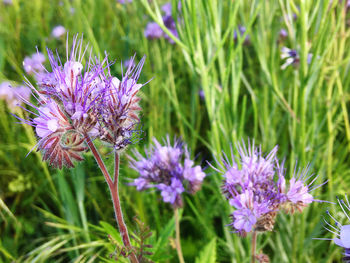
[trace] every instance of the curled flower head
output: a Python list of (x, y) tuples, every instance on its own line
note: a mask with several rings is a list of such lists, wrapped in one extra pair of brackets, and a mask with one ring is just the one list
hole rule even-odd
[(174, 145), (171, 145), (169, 137), (168, 136), (165, 145), (160, 144), (155, 138), (153, 140), (154, 144), (144, 151), (146, 152), (146, 157), (144, 157), (135, 149), (134, 154), (136, 159), (129, 157), (130, 161), (130, 166), (140, 174), (139, 178), (135, 179), (131, 185), (137, 186), (137, 190), (143, 190), (155, 187), (160, 191), (164, 202), (170, 203), (175, 207), (182, 207), (182, 199), (181, 194), (186, 191), (193, 194), (199, 190), (205, 176), (206, 176), (200, 166), (195, 166), (193, 161), (190, 158), (189, 152), (186, 145), (178, 140), (175, 139)]
[(145, 59), (145, 57), (140, 60), (139, 64), (135, 65), (133, 57), (130, 61), (127, 69), (120, 81), (118, 78), (114, 77), (109, 74), (105, 83), (105, 89), (103, 101), (103, 107), (100, 111), (102, 118), (100, 139), (112, 145), (115, 150), (120, 150), (124, 148), (132, 142), (133, 135), (138, 132), (135, 127), (139, 121), (138, 113), (141, 109), (138, 103), (140, 99), (137, 95), (143, 84), (137, 84)]
[[(230, 161), (224, 153), (222, 160), (222, 164), (218, 162), (219, 168), (213, 168), (217, 171), (222, 173), (224, 177), (222, 189), (224, 194), (229, 201), (230, 205), (236, 209), (232, 215), (233, 222), (230, 224), (237, 232), (243, 235), (247, 232), (254, 231), (270, 231), (273, 229), (277, 212), (282, 208), (286, 209), (287, 205), (293, 213), (296, 208), (300, 210), (314, 200), (310, 193), (310, 186), (315, 179), (307, 185), (306, 182), (310, 177), (306, 178), (308, 169), (299, 172), (290, 179), (289, 184), (289, 188), (286, 187), (285, 172), (283, 165), (279, 165), (277, 157), (277, 146), (268, 154), (263, 154), (260, 147), (255, 147), (254, 142), (249, 142), (247, 148), (244, 143), (237, 145), (237, 150), (239, 155), (236, 159), (232, 152)], [(235, 160), (239, 161), (237, 164)]]
[(345, 220), (347, 220), (349, 224), (342, 224), (340, 219), (335, 219), (337, 218), (333, 217), (329, 211), (327, 211), (327, 214), (330, 218), (335, 224), (335, 226), (325, 220), (326, 225), (325, 228), (327, 230), (336, 236), (336, 237), (332, 239), (326, 238), (317, 238), (315, 239), (326, 240), (330, 240), (334, 241), (335, 244), (341, 247), (345, 250), (343, 254), (344, 256), (342, 261), (346, 263), (350, 261), (350, 204), (347, 196), (346, 194), (344, 199), (339, 199), (337, 196), (338, 203), (345, 217)]
[(84, 141), (88, 137), (98, 138), (111, 144), (117, 150), (124, 148), (128, 144), (136, 122), (139, 121), (136, 111), (141, 110), (136, 103), (140, 100), (135, 96), (142, 85), (136, 84), (143, 64), (144, 60), (137, 66), (130, 66), (121, 81), (111, 75), (110, 70), (112, 63), (108, 62), (107, 56), (101, 61), (91, 55), (85, 57), (88, 46), (84, 47), (82, 38), (75, 36), (71, 48), (67, 38), (66, 59), (64, 63), (59, 56), (55, 56), (51, 50), (47, 50), (51, 67), (50, 71), (41, 64), (42, 72), (34, 71), (38, 89), (28, 82), (27, 83), (37, 101), (37, 105), (33, 104), (26, 99), (22, 98), (25, 103), (34, 109), (34, 111), (26, 110), (36, 117), (26, 120), (17, 117), (21, 122), (34, 126), (38, 139), (37, 149), (42, 151), (44, 160), (48, 160), (52, 165), (60, 168), (63, 166), (74, 167), (73, 161), (83, 161), (82, 154), (87, 148)]

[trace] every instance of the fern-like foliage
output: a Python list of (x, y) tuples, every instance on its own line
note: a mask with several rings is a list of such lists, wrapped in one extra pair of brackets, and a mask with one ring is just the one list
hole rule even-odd
[(135, 253), (140, 263), (154, 263), (154, 262), (147, 258), (145, 257), (154, 254), (148, 250), (154, 246), (151, 245), (146, 243), (147, 239), (152, 236), (152, 232), (151, 232), (149, 227), (136, 216), (132, 219), (136, 224), (136, 230), (131, 234), (131, 238), (134, 239), (137, 244), (138, 244), (137, 247), (134, 247)]

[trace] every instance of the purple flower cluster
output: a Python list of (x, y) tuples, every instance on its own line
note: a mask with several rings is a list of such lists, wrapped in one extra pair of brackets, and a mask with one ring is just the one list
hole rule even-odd
[[(162, 37), (163, 37), (168, 40), (171, 44), (174, 44), (174, 40), (169, 37), (160, 27), (156, 22), (149, 22), (146, 27), (144, 34), (148, 39), (158, 39)], [(171, 3), (166, 3), (161, 8), (164, 13), (164, 16), (162, 17), (163, 21), (164, 24), (171, 33), (176, 37), (178, 37), (178, 35), (174, 18), (172, 16), (172, 7)]]
[(108, 143), (115, 150), (121, 150), (131, 143), (133, 135), (136, 131), (135, 126), (139, 121), (137, 112), (141, 109), (138, 105), (139, 98), (136, 96), (142, 85), (137, 83), (144, 61), (144, 57), (137, 66), (129, 65), (121, 80), (111, 75), (110, 68), (112, 64), (108, 62), (107, 56), (101, 61), (91, 55), (86, 60), (86, 65), (82, 64), (88, 47), (83, 48), (83, 40), (75, 36), (70, 50), (67, 38), (66, 56), (67, 60), (63, 65), (60, 58), (56, 58), (51, 50), (47, 50), (51, 68), (50, 72), (41, 65), (44, 70), (40, 72), (34, 72), (38, 88), (34, 88), (31, 84), (27, 83), (38, 103), (34, 105), (24, 98), (23, 101), (34, 109), (37, 113), (27, 110), (36, 117), (26, 120), (19, 118), (22, 122), (34, 126), (38, 139), (37, 148), (43, 152), (43, 159), (49, 161), (52, 165), (60, 168), (64, 165), (73, 167), (73, 160), (82, 161), (82, 154), (86, 149), (84, 141), (88, 135)]
[[(243, 37), (244, 33), (245, 35), (246, 29), (244, 26), (238, 26), (238, 30), (235, 30), (234, 33), (234, 40), (237, 41), (239, 37), (240, 38)], [(246, 45), (250, 44), (250, 36), (248, 35), (247, 34), (244, 40), (244, 44)]]
[(268, 155), (263, 155), (260, 147), (255, 147), (253, 142), (251, 146), (249, 142), (248, 147), (243, 144), (237, 147), (240, 163), (235, 163), (235, 158), (231, 152), (232, 160), (229, 160), (225, 154), (222, 160), (223, 165), (218, 163), (219, 169), (213, 168), (224, 174), (223, 189), (223, 193), (229, 201), (230, 205), (236, 209), (232, 215), (233, 221), (231, 224), (236, 231), (243, 235), (248, 232), (255, 231), (270, 231), (273, 229), (277, 212), (282, 209), (287, 212), (293, 212), (297, 209), (300, 210), (315, 200), (310, 193), (310, 186), (317, 177), (308, 184), (306, 183), (311, 177), (307, 177), (308, 169), (296, 172), (289, 181), (289, 185), (286, 187), (285, 170), (282, 164), (280, 165), (276, 156), (277, 150), (277, 145)]
[(202, 170), (200, 166), (194, 166), (194, 161), (190, 159), (190, 155), (187, 146), (178, 140), (175, 140), (173, 147), (168, 136), (164, 146), (159, 143), (154, 137), (153, 139), (154, 145), (150, 146), (150, 148), (145, 150), (146, 156), (145, 158), (136, 150), (134, 150), (135, 159), (129, 156), (131, 168), (137, 171), (141, 175), (130, 185), (134, 185), (139, 191), (151, 188), (155, 188), (160, 191), (164, 202), (170, 203), (175, 207), (182, 207), (182, 201), (181, 194), (186, 191), (193, 194), (201, 188), (202, 181), (206, 175)]
[(9, 108), (13, 110), (20, 104), (21, 104), (23, 99), (25, 100), (29, 100), (31, 94), (31, 90), (28, 87), (24, 86), (12, 87), (10, 83), (6, 81), (0, 84), (0, 99), (4, 99), (6, 102)]
[[(300, 59), (299, 52), (298, 54), (297, 50), (290, 49), (286, 47), (282, 47), (281, 52), (281, 59), (285, 60), (285, 62), (281, 67), (282, 70), (286, 69), (288, 66), (293, 65), (299, 65)], [(313, 57), (313, 54), (309, 53), (307, 56), (307, 63), (310, 64)]]
[[(332, 240), (336, 243), (335, 244), (345, 249), (343, 260), (343, 262), (350, 262), (350, 224), (345, 225), (340, 222), (331, 215), (329, 211), (327, 211), (327, 213), (331, 219), (335, 222), (335, 226), (334, 226), (326, 221), (325, 222), (327, 226), (325, 228), (330, 232), (336, 236), (335, 238), (331, 239), (322, 238), (318, 238), (318, 239), (325, 240)], [(345, 196), (345, 200), (342, 200), (337, 197), (339, 206), (344, 214), (346, 219), (350, 222), (350, 204), (347, 196)]]

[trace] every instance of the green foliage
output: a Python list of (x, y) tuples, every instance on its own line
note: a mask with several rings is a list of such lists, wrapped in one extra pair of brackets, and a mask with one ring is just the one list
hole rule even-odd
[(196, 259), (195, 263), (215, 263), (216, 261), (216, 239), (214, 238), (199, 252), (199, 256)]
[[(177, 24), (179, 37), (172, 46), (164, 39), (147, 41), (143, 31), (148, 21), (156, 21), (168, 33), (162, 22), (160, 6), (166, 1), (142, 0), (123, 5), (116, 1), (70, 0), (31, 1), (13, 0), (13, 5), (0, 4), (0, 81), (9, 80), (14, 84), (22, 84), (24, 73), (22, 65), (24, 57), (35, 52), (35, 46), (44, 53), (46, 46), (64, 54), (65, 38), (55, 39), (50, 35), (54, 26), (61, 24), (67, 28), (70, 36), (81, 32), (95, 53), (102, 55), (105, 49), (112, 59), (118, 59), (112, 68), (112, 75), (121, 76), (120, 63), (136, 53), (136, 60), (147, 54), (146, 63), (141, 75), (141, 82), (152, 81), (141, 89), (142, 123), (145, 137), (139, 144), (129, 146), (142, 148), (150, 142), (152, 135), (161, 140), (166, 134), (182, 136), (199, 160), (213, 162), (223, 151), (228, 153), (231, 146), (250, 137), (262, 144), (263, 151), (271, 150), (275, 143), (279, 145), (279, 158), (285, 158), (290, 176), (296, 164), (303, 166), (309, 163), (312, 171), (319, 176), (316, 184), (328, 180), (327, 184), (313, 192), (317, 199), (334, 201), (336, 195), (343, 195), (350, 190), (350, 160), (349, 89), (350, 85), (349, 18), (344, 1), (313, 0), (232, 1), (210, 0), (181, 0), (181, 8), (177, 10), (177, 1), (173, 0), (173, 16), (179, 17)], [(11, 109), (1, 99), (0, 104), (0, 220), (0, 262), (116, 262), (108, 256), (114, 252), (117, 246), (122, 247), (121, 238), (116, 228), (111, 200), (105, 183), (91, 155), (87, 152), (85, 161), (72, 170), (50, 170), (35, 150), (25, 157), (36, 143), (33, 127), (18, 125), (10, 112), (25, 116), (24, 111)], [(194, 196), (186, 196), (181, 225), (181, 241), (186, 262), (248, 262), (250, 255), (248, 238), (240, 238), (229, 229), (231, 208), (220, 192), (221, 176), (207, 168), (208, 175), (202, 189)], [(274, 232), (259, 236), (257, 247), (270, 257), (271, 262), (339, 262), (342, 252), (330, 242), (311, 239), (317, 237), (333, 237), (323, 228), (322, 217), (329, 205), (324, 203), (315, 203), (299, 214), (278, 216)], [(153, 234), (147, 240), (149, 259), (155, 262), (177, 262), (176, 253), (171, 244), (175, 226), (172, 209), (161, 201), (156, 192), (138, 192), (127, 184), (136, 174), (127, 165), (126, 158), (122, 156), (120, 190), (123, 210), (129, 231), (136, 230), (132, 218), (136, 213)], [(282, 70), (281, 50), (283, 46), (298, 50), (301, 63)], [(240, 24), (246, 26), (246, 33), (234, 40), (234, 32)], [(288, 38), (280, 39), (278, 34), (281, 28), (288, 30)], [(103, 151), (107, 166), (112, 167), (108, 152)], [(307, 53), (313, 53), (311, 64), (307, 63)], [(108, 234), (112, 237), (115, 243), (108, 242)], [(204, 101), (197, 93), (204, 91)], [(246, 35), (250, 40), (250, 45), (244, 42)]]

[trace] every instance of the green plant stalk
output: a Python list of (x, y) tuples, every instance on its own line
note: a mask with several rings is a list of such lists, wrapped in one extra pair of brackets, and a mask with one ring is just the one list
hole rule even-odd
[(180, 222), (178, 212), (178, 208), (176, 208), (174, 209), (175, 221), (175, 228), (176, 236), (175, 243), (178, 256), (179, 260), (180, 263), (185, 263), (183, 256), (181, 247), (180, 230)]
[(95, 159), (99, 166), (104, 176), (109, 188), (113, 203), (114, 210), (117, 223), (124, 245), (127, 249), (129, 253), (128, 255), (130, 262), (135, 263), (139, 262), (134, 252), (133, 251), (125, 222), (124, 222), (119, 196), (118, 181), (119, 183), (119, 164), (120, 162), (118, 153), (115, 153), (115, 162), (114, 177), (113, 181), (109, 174), (107, 169), (95, 146), (88, 135), (85, 133), (85, 140), (87, 143), (93, 154)]

